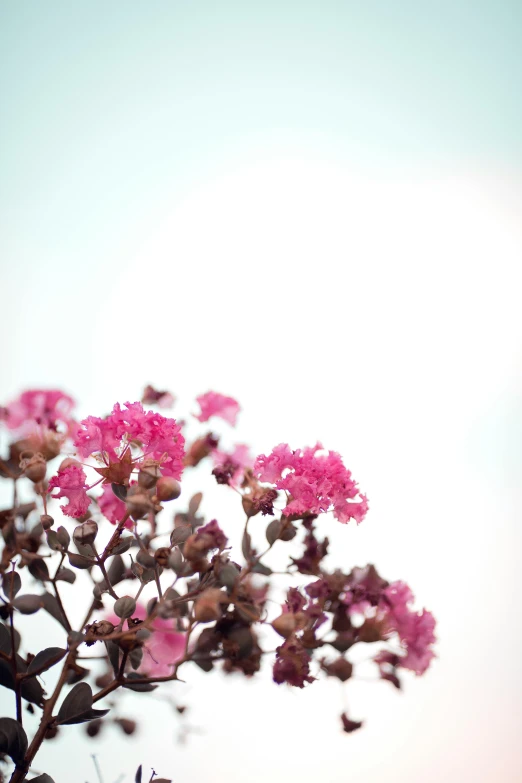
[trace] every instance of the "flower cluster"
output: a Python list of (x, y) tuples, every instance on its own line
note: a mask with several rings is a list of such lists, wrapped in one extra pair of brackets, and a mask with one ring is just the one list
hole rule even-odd
[(352, 479), (350, 471), (346, 469), (339, 454), (333, 451), (324, 452), (323, 447), (319, 444), (312, 448), (292, 450), (287, 444), (279, 444), (268, 456), (260, 454), (255, 461), (254, 472), (261, 481), (273, 484), (277, 489), (285, 491), (288, 495), (288, 502), (283, 513), (287, 515), (320, 514), (332, 510), (334, 515), (339, 521), (346, 523), (353, 517), (359, 524), (364, 518), (368, 509), (368, 503), (365, 495), (360, 494), (357, 485)]
[[(218, 670), (250, 677), (267, 675), (276, 685), (304, 689), (330, 677), (348, 687), (361, 657), (351, 652), (366, 647), (365, 658), (375, 677), (400, 688), (407, 671), (422, 675), (435, 657), (435, 621), (430, 611), (416, 609), (412, 592), (404, 581), (388, 582), (372, 564), (349, 569), (330, 567), (336, 553), (321, 528), (325, 513), (344, 523), (365, 518), (369, 505), (337, 452), (324, 450), (321, 445), (293, 450), (285, 443), (254, 459), (246, 443), (222, 446), (222, 432), (191, 431), (199, 425), (167, 417), (143, 405), (172, 406), (175, 396), (148, 385), (140, 402), (117, 403), (106, 417), (89, 416), (77, 424), (72, 418), (72, 399), (58, 391), (28, 391), (1, 410), (1, 421), (14, 438), (0, 464), (0, 478), (13, 484), (15, 503), (0, 513), (3, 548), (0, 559), (3, 597), (0, 609), (0, 686), (14, 691), (13, 718), (0, 718), (0, 750), (14, 762), (10, 783), (26, 781), (39, 746), (76, 723), (85, 723), (91, 739), (112, 722), (128, 735), (138, 730), (137, 722), (114, 712), (121, 691), (146, 692), (171, 686), (174, 700), (181, 667), (190, 661), (206, 673)], [(18, 616), (40, 613), (63, 628), (63, 646), (39, 649), (40, 636), (20, 641)], [(234, 426), (240, 406), (234, 399), (213, 391), (198, 397), (200, 424), (215, 416)], [(212, 502), (212, 493), (228, 492), (238, 506), (238, 515), (225, 526), (211, 514), (208, 523), (201, 509)], [(194, 469), (209, 481), (210, 500), (200, 492), (185, 498), (185, 475)], [(32, 742), (27, 739), (22, 703), (39, 712), (39, 726)], [(47, 696), (38, 675), (61, 666), (54, 690)], [(363, 723), (342, 710), (338, 727), (348, 734), (360, 729)], [(164, 513), (165, 504), (180, 500), (173, 514)], [(269, 559), (274, 548), (279, 552), (277, 571)], [(80, 601), (90, 579), (92, 595)], [(21, 503), (17, 498), (32, 491), (31, 501)], [(76, 579), (76, 570), (83, 570), (85, 579)], [(88, 605), (87, 616), (75, 608)], [(186, 708), (177, 707), (181, 721)]]

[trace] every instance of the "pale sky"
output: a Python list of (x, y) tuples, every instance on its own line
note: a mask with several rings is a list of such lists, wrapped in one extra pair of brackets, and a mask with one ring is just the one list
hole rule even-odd
[[(270, 684), (268, 672), (257, 684), (185, 670), (190, 723), (202, 729), (182, 747), (172, 743), (178, 726), (165, 703), (128, 694), (123, 704), (147, 718), (141, 734), (127, 744), (113, 733), (87, 746), (80, 727), (68, 727), (67, 738), (40, 753), (34, 768), (54, 774), (58, 783), (95, 783), (90, 753), (97, 753), (107, 783), (131, 774), (140, 762), (183, 783), (212, 779), (234, 783), (288, 780), (379, 783), (516, 782), (522, 777), (518, 595), (522, 456), (520, 268), (521, 247), (520, 8), (516, 3), (442, 3), (421, 9), (416, 3), (287, 3), (92, 3), (84, 7), (49, 1), (44, 4), (4, 2), (0, 8), (2, 45), (1, 216), (3, 341), (0, 404), (30, 386), (60, 386), (78, 398), (80, 414), (102, 415), (117, 401), (136, 400), (146, 382), (167, 388), (179, 396), (179, 416), (194, 410), (193, 397), (209, 388), (237, 397), (243, 408), (236, 437), (260, 453), (285, 440), (295, 448), (318, 441), (340, 452), (369, 498), (372, 510), (360, 528), (325, 519), (321, 528), (332, 540), (332, 562), (351, 566), (373, 561), (387, 579), (403, 578), (438, 619), (438, 659), (424, 678), (410, 677), (401, 695), (384, 683), (353, 682), (346, 688), (350, 711), (366, 725), (350, 737), (339, 731), (339, 688), (318, 682), (301, 693)], [(243, 518), (222, 490), (209, 484), (204, 510), (231, 528)]]

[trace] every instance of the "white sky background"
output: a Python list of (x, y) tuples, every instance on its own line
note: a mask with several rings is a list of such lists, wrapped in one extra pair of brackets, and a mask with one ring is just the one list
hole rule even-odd
[[(140, 734), (127, 744), (113, 733), (95, 745), (83, 743), (81, 726), (39, 754), (34, 768), (52, 773), (59, 783), (94, 782), (89, 753), (97, 752), (107, 783), (143, 764), (184, 783), (213, 779), (232, 783), (299, 780), (430, 783), (441, 780), (516, 783), (522, 774), (519, 740), (521, 721), (519, 590), (521, 434), (520, 212), (522, 185), (517, 168), (491, 158), (385, 167), (332, 134), (304, 127), (259, 133), (188, 177), (166, 198), (167, 189), (152, 191), (153, 210), (138, 185), (113, 181), (115, 200), (102, 217), (91, 204), (91, 220), (66, 205), (81, 184), (96, 189), (90, 177), (98, 172), (103, 182), (99, 198), (108, 198), (100, 160), (78, 156), (68, 180), (55, 150), (56, 170), (38, 207), (27, 204), (25, 231), (14, 199), (15, 221), (2, 265), (4, 329), (0, 398), (5, 401), (29, 386), (61, 386), (78, 398), (81, 415), (105, 413), (115, 401), (137, 400), (145, 383), (171, 389), (179, 398), (179, 416), (194, 408), (193, 397), (209, 388), (237, 397), (243, 408), (236, 437), (260, 453), (285, 440), (295, 447), (316, 442), (341, 452), (371, 502), (371, 513), (359, 528), (324, 519), (320, 529), (332, 538), (332, 560), (348, 566), (372, 561), (388, 579), (403, 578), (438, 619), (439, 658), (424, 678), (409, 678), (401, 695), (385, 683), (349, 683), (346, 689), (350, 714), (366, 722), (363, 730), (349, 737), (340, 733), (338, 716), (343, 706), (335, 683), (317, 683), (300, 693), (269, 684), (269, 675), (255, 683), (186, 671), (190, 723), (202, 729), (183, 747), (170, 743), (177, 725), (165, 703), (147, 697), (125, 696), (130, 711), (138, 710), (145, 724)], [(209, 487), (205, 514), (216, 514), (227, 530), (243, 519), (223, 487)], [(106, 227), (112, 212), (120, 230), (117, 239)], [(154, 134), (144, 134), (154, 161)]]

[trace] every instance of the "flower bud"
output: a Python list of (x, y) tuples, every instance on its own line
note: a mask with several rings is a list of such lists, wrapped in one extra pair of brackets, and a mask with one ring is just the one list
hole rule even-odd
[(34, 483), (39, 483), (45, 478), (46, 470), (46, 461), (40, 453), (37, 453), (28, 459), (22, 459), (20, 462), (20, 466), (24, 472), (24, 475)]
[(169, 567), (170, 548), (166, 547), (162, 547), (155, 551), (154, 558), (155, 560), (160, 567), (167, 568)]
[(143, 489), (136, 487), (138, 491), (132, 492), (133, 488), (129, 492), (126, 497), (125, 501), (130, 514), (134, 520), (143, 519), (154, 508), (150, 498)]
[(54, 520), (52, 516), (46, 514), (42, 514), (40, 518), (40, 521), (44, 530), (49, 530), (52, 526), (54, 524)]
[(98, 524), (93, 520), (89, 520), (76, 527), (73, 532), (73, 539), (76, 544), (80, 546), (91, 546), (94, 542), (98, 532)]
[(285, 639), (290, 637), (294, 633), (297, 624), (296, 619), (293, 613), (288, 612), (282, 614), (271, 623), (271, 624), (275, 631)]
[(131, 617), (136, 609), (136, 603), (135, 599), (129, 596), (123, 596), (115, 601), (114, 607), (114, 611), (117, 616), (121, 618), (126, 618)]
[(129, 719), (122, 718), (114, 720), (121, 728), (126, 735), (132, 735), (135, 731), (137, 727), (137, 723)]
[(102, 719), (96, 719), (91, 721), (86, 725), (85, 730), (89, 737), (96, 737), (99, 733), (102, 728), (103, 724)]
[(171, 477), (165, 476), (157, 480), (156, 489), (156, 496), (160, 502), (164, 502), (173, 500), (179, 497), (181, 493), (181, 485), (177, 480)]
[(145, 460), (142, 465), (138, 475), (138, 483), (140, 487), (148, 490), (154, 487), (161, 476), (159, 465), (156, 461), (150, 460)]
[(194, 617), (196, 621), (204, 623), (219, 620), (222, 614), (221, 603), (224, 597), (224, 593), (220, 590), (216, 588), (209, 588), (199, 596), (195, 602), (194, 609)]

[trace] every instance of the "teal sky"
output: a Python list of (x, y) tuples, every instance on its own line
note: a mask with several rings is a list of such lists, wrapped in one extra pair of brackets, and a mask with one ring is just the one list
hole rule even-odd
[(343, 157), (366, 170), (400, 171), (481, 164), (511, 170), (522, 164), (521, 103), (521, 49), (522, 5), (517, 2), (328, 2), (207, 2), (94, 2), (3, 1), (0, 6), (0, 29), (2, 117), (0, 136), (2, 175), (0, 202), (3, 256), (6, 264), (35, 272), (36, 255), (96, 264), (101, 240), (107, 253), (137, 229), (201, 179), (270, 150), (315, 149), (325, 156)]

